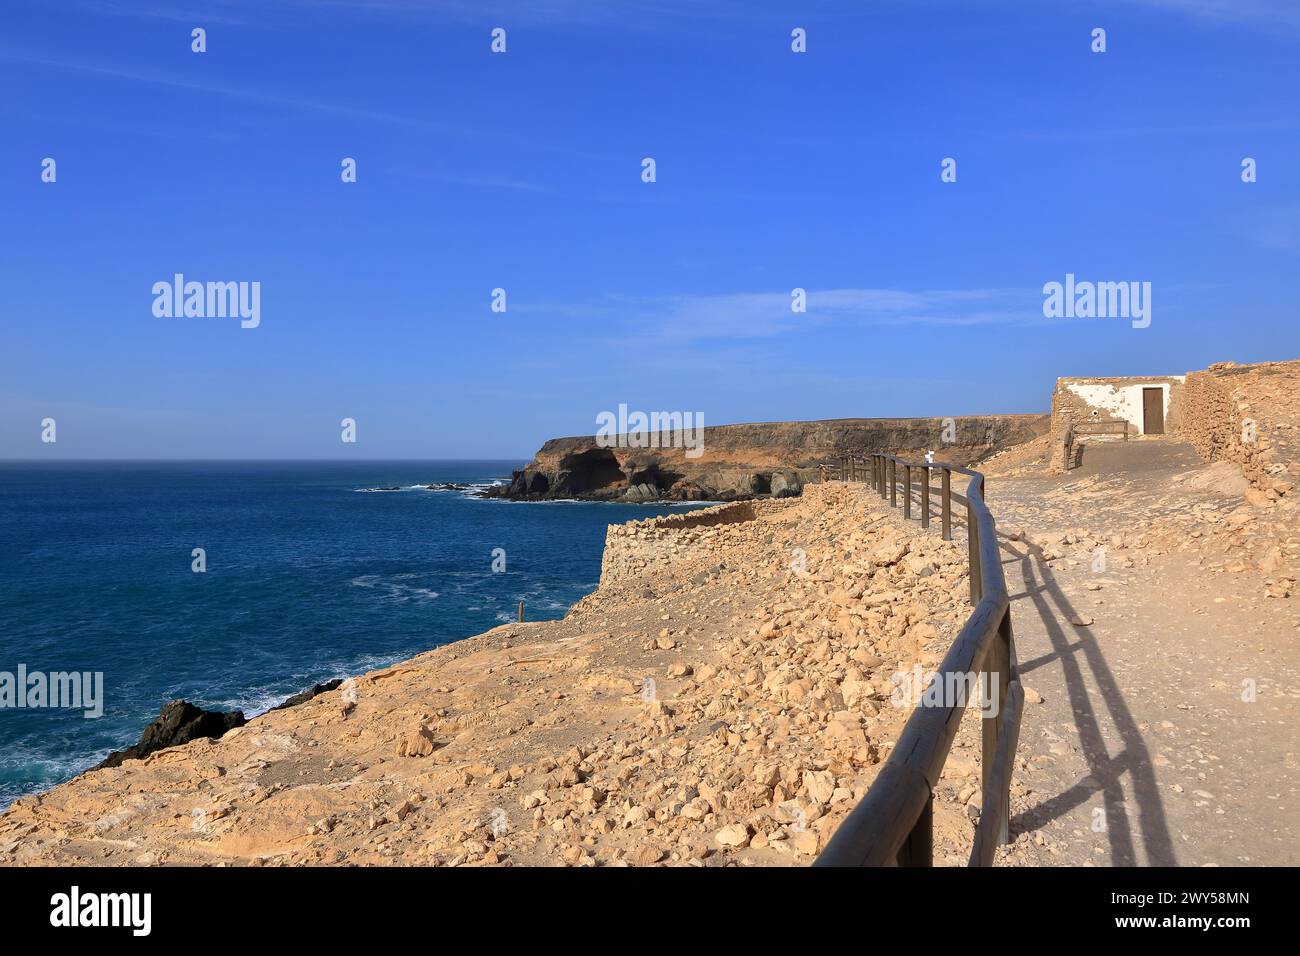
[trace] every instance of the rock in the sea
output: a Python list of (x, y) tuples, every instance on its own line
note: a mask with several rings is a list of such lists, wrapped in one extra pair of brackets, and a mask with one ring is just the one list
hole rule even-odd
[(659, 500), (662, 496), (657, 486), (646, 483), (629, 486), (623, 496), (624, 500), (632, 502), (647, 502)]
[(196, 739), (220, 737), (230, 730), (244, 725), (247, 721), (241, 711), (224, 712), (208, 711), (179, 699), (166, 704), (156, 719), (145, 728), (137, 744), (123, 750), (112, 753), (92, 769), (116, 767), (127, 759), (140, 759), (156, 751), (190, 742)]

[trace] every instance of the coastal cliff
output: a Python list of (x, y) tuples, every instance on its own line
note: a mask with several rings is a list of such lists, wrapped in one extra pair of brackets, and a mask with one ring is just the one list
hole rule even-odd
[[(332, 689), (223, 733), (90, 771), (44, 794), (22, 797), (0, 816), (0, 865), (652, 865), (807, 864), (873, 781), (909, 710), (891, 705), (894, 674), (938, 661), (969, 612), (964, 547), (904, 522), (864, 486), (835, 483), (812, 485), (801, 498), (738, 503), (609, 528), (599, 588), (558, 621), (507, 625), (354, 679), (351, 694)], [(942, 862), (960, 862), (974, 827), (955, 793), (936, 794), (935, 817)], [(961, 732), (948, 768), (973, 792), (978, 773), (979, 729), (975, 719)]]
[(768, 496), (780, 498), (797, 495), (805, 484), (820, 478), (820, 465), (833, 463), (840, 455), (884, 452), (921, 457), (931, 449), (936, 459), (966, 465), (1045, 434), (1050, 424), (1048, 415), (1021, 414), (943, 418), (845, 419), (802, 422), (736, 424), (704, 427), (698, 449), (683, 448), (669, 431), (639, 436), (642, 447), (631, 447), (626, 434), (602, 442), (592, 435), (548, 440), (524, 469), (514, 472), (511, 482), (489, 492), (492, 496), (521, 500), (572, 499), (638, 501), (667, 500), (705, 500), (728, 501)]

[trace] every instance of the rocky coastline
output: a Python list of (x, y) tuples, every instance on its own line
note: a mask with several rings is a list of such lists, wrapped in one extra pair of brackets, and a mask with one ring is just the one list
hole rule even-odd
[(994, 415), (947, 418), (859, 419), (710, 426), (702, 429), (703, 440), (696, 449), (679, 448), (672, 432), (612, 436), (602, 441), (591, 435), (548, 440), (525, 467), (512, 473), (510, 482), (481, 491), (480, 496), (518, 501), (578, 500), (635, 503), (701, 501), (720, 502), (798, 497), (805, 485), (823, 480), (823, 466), (833, 466), (843, 454), (865, 455), (883, 451), (920, 456), (931, 450), (938, 459), (966, 466), (1048, 432), (1049, 415)]
[[(244, 726), (250, 719), (241, 711), (213, 711), (204, 709), (182, 699), (176, 699), (165, 704), (156, 718), (146, 726), (136, 744), (119, 751), (112, 752), (103, 760), (93, 766), (91, 770), (120, 766), (125, 760), (140, 760), (158, 751), (182, 745), (198, 739), (219, 738), (232, 729)], [(268, 712), (286, 709), (303, 703), (321, 694), (335, 690), (344, 682), (340, 677), (313, 686), (295, 694), (271, 708)]]
[[(42, 794), (22, 797), (0, 816), (0, 865), (652, 865), (806, 864), (869, 786), (907, 713), (890, 705), (891, 675), (939, 658), (967, 613), (964, 550), (897, 518), (862, 486), (813, 484), (801, 498), (733, 504), (610, 527), (598, 588), (559, 621), (511, 624), (354, 678), (355, 695), (325, 691), (246, 721), (241, 714), (209, 714), (175, 701), (144, 737), (161, 744), (169, 727), (189, 741), (131, 753)], [(969, 842), (971, 823), (963, 806), (945, 800), (936, 805), (937, 826), (955, 855)], [(959, 754), (978, 754), (977, 733), (959, 742)], [(975, 774), (976, 762), (965, 756), (962, 773)]]

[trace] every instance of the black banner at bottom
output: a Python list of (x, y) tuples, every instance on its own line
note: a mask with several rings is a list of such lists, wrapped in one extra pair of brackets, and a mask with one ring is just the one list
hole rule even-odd
[(816, 870), (720, 868), (559, 870), (435, 868), (235, 869), (166, 868), (162, 869), (0, 869), (0, 914), (8, 943), (35, 936), (114, 939), (119, 942), (298, 943), (378, 942), (377, 936), (420, 928), (446, 934), (488, 932), (514, 942), (593, 939), (592, 932), (654, 933), (654, 926), (714, 924), (730, 944), (751, 937), (770, 944), (775, 921), (796, 932), (801, 924), (848, 938), (866, 932), (871, 939), (891, 925), (913, 941), (928, 931), (946, 935), (945, 945), (981, 932), (1072, 942), (1100, 937), (1187, 941), (1193, 935), (1227, 945), (1256, 929), (1284, 930), (1281, 909), (1296, 871), (1271, 869), (1053, 869)]

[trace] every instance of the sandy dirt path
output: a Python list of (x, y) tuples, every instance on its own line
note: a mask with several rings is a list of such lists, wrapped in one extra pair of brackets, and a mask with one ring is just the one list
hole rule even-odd
[(1240, 504), (1240, 498), (1172, 480), (1205, 469), (1188, 447), (1172, 442), (1151, 442), (1098, 451), (1067, 477), (990, 478), (990, 499), (1001, 533), (1022, 679), (1043, 701), (1028, 706), (1021, 740), (1012, 829), (1026, 835), (1004, 854), (1005, 862), (1086, 865), (1275, 865), (1300, 863), (1300, 760), (1297, 756), (1300, 721), (1300, 656), (1294, 600), (1267, 597), (1261, 572), (1198, 552), (1195, 539), (1170, 527), (1165, 518), (1185, 518), (1194, 508), (1227, 510)]

